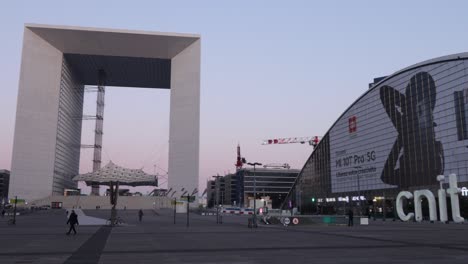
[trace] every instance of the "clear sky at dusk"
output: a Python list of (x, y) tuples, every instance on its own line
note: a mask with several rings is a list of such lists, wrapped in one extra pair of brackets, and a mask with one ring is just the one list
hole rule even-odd
[[(0, 7), (0, 95), (1, 101), (0, 124), (0, 169), (10, 169), (24, 23), (34, 23), (201, 34), (202, 39), (200, 183), (203, 187), (208, 177), (234, 170), (237, 143), (241, 144), (243, 156), (248, 160), (266, 163), (288, 163), (300, 170), (313, 149), (306, 145), (261, 146), (261, 141), (266, 138), (323, 135), (342, 112), (365, 91), (372, 78), (390, 74), (402, 68), (427, 59), (449, 54), (468, 51), (468, 2), (463, 1), (320, 1), (79, 1), (4, 1)], [(110, 160), (127, 167), (143, 168), (151, 174), (156, 163), (159, 174), (167, 169), (169, 115), (169, 90), (110, 88), (106, 89), (106, 105), (104, 124), (103, 162)], [(81, 172), (91, 171), (92, 150), (82, 150)], [(93, 139), (93, 123), (83, 122), (83, 144), (91, 144)], [(86, 95), (85, 114), (93, 114), (95, 110), (93, 95)]]

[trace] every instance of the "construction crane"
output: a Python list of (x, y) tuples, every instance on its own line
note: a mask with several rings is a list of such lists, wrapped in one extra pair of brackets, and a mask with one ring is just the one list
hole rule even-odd
[(240, 144), (238, 144), (237, 149), (237, 157), (235, 165), (236, 166), (236, 170), (238, 170), (242, 169), (243, 165), (243, 164), (247, 163), (245, 158), (241, 157), (241, 153)]
[(303, 144), (307, 143), (311, 146), (316, 147), (320, 140), (318, 136), (314, 136), (310, 137), (301, 137), (281, 138), (277, 138), (264, 140), (261, 145), (267, 145), (284, 144), (288, 144), (299, 143)]
[(287, 163), (269, 163), (271, 164), (266, 164), (262, 166), (265, 168), (277, 168), (277, 169), (281, 168), (290, 169), (290, 165)]

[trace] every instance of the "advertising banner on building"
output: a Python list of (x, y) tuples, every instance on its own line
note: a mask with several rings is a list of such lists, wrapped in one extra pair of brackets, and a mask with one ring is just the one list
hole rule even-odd
[(330, 131), (330, 157), (331, 189), (333, 193), (392, 188), (407, 188), (413, 186), (437, 185), (436, 176), (441, 174), (456, 173), (459, 177), (458, 181), (467, 181), (468, 155), (468, 81), (465, 71), (466, 67), (464, 61), (453, 61), (413, 69), (396, 75), (370, 91), (361, 98), (344, 113)]

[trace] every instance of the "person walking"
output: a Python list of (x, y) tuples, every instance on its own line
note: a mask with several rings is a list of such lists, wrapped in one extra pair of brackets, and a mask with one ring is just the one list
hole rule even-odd
[(350, 208), (348, 212), (348, 226), (353, 226), (353, 210)]
[(1, 214), (3, 219), (4, 216), (5, 214), (6, 213), (4, 209), (3, 208)]
[(74, 210), (73, 209), (68, 219), (67, 224), (71, 225), (69, 231), (65, 234), (70, 235), (71, 231), (73, 230), (75, 236), (77, 232), (76, 233), (75, 225), (79, 225), (78, 218), (78, 217)]
[(138, 213), (139, 218), (139, 222), (143, 221), (142, 220), (143, 215), (144, 215), (142, 210), (140, 209)]

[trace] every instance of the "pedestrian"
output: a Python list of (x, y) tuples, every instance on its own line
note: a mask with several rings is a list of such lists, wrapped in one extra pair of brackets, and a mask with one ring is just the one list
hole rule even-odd
[(139, 222), (143, 221), (142, 220), (143, 215), (144, 215), (142, 210), (140, 209), (138, 213), (139, 218)]
[(69, 231), (65, 234), (69, 235), (73, 229), (74, 235), (76, 235), (77, 231), (76, 233), (75, 224), (79, 226), (78, 217), (74, 210), (73, 209), (68, 219), (67, 224), (71, 225)]
[(5, 213), (6, 213), (4, 209), (3, 208), (1, 213), (2, 215), (2, 219), (4, 217)]
[(353, 226), (353, 210), (350, 208), (348, 212), (348, 226)]

